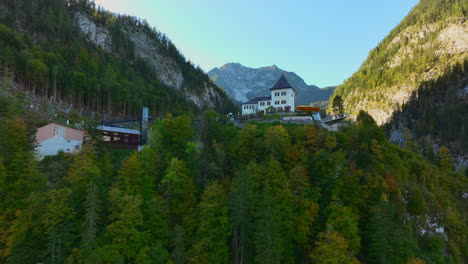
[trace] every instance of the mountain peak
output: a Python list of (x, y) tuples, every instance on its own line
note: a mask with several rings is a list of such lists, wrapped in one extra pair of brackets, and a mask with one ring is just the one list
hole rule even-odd
[(239, 63), (231, 62), (232, 63), (227, 63), (220, 67), (220, 69), (224, 70), (226, 69), (233, 68), (237, 68), (242, 67), (244, 66)]
[(324, 101), (328, 100), (333, 90), (322, 90), (313, 85), (307, 85), (303, 79), (293, 72), (289, 72), (281, 69), (275, 64), (268, 66), (257, 68), (252, 68), (244, 66), (238, 63), (227, 63), (218, 69), (216, 68), (207, 73), (214, 83), (223, 88), (230, 97), (239, 102), (247, 101), (253, 98), (268, 95), (270, 94), (270, 88), (278, 86), (284, 87), (285, 86), (294, 88), (297, 93), (297, 104), (303, 104), (307, 105), (313, 102)]

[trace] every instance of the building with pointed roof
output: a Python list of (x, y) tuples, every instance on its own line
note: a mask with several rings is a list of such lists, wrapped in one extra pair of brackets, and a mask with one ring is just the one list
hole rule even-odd
[(295, 100), (296, 92), (292, 86), (288, 82), (284, 74), (283, 73), (278, 80), (270, 90), (270, 96), (266, 97), (257, 97), (252, 99), (247, 102), (241, 104), (242, 111), (242, 115), (246, 115), (264, 112), (265, 113), (273, 110), (279, 112), (295, 112)]

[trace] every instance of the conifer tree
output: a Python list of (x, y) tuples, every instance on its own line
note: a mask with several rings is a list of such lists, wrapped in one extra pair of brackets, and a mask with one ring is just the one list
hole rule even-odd
[(133, 262), (139, 255), (141, 251), (146, 250), (145, 246), (149, 238), (147, 234), (141, 231), (141, 228), (143, 224), (143, 215), (141, 211), (142, 200), (139, 195), (135, 195), (127, 194), (115, 187), (110, 190), (109, 195), (110, 208), (112, 208), (110, 216), (110, 222), (106, 227), (105, 237), (109, 242), (102, 248), (97, 250), (99, 251), (103, 262), (112, 262), (120, 259), (126, 262), (131, 261)]
[(359, 251), (361, 246), (360, 243), (361, 239), (359, 235), (358, 218), (355, 213), (352, 212), (351, 208), (343, 206), (336, 202), (334, 202), (329, 205), (330, 214), (328, 218), (326, 226), (327, 230), (331, 230), (336, 232), (346, 240), (348, 245), (348, 249), (351, 254), (356, 255)]
[(319, 235), (319, 239), (316, 243), (316, 247), (310, 255), (310, 257), (318, 263), (331, 264), (356, 264), (361, 263), (353, 256), (348, 255), (348, 244), (346, 240), (336, 232), (332, 231), (327, 231)]
[(181, 224), (183, 219), (192, 209), (196, 205), (195, 187), (184, 162), (174, 157), (170, 162), (165, 175), (164, 175), (159, 187), (160, 193), (166, 201), (169, 212), (169, 221), (171, 225)]
[(277, 201), (269, 189), (264, 189), (260, 198), (261, 200), (258, 206), (258, 210), (254, 240), (256, 252), (255, 259), (255, 263), (281, 263), (284, 258), (284, 254), (286, 254), (284, 247), (284, 241), (282, 229), (283, 226), (280, 209), (276, 203)]
[(228, 239), (231, 233), (231, 227), (228, 212), (228, 203), (227, 194), (222, 185), (215, 181), (206, 187), (203, 193), (198, 212), (198, 225), (195, 237), (195, 242), (191, 251), (191, 255), (190, 259), (192, 263), (229, 263), (229, 252)]
[(252, 260), (252, 250), (253, 246), (251, 242), (254, 225), (253, 219), (254, 207), (253, 201), (254, 197), (251, 176), (249, 171), (243, 168), (241, 168), (236, 174), (231, 184), (230, 201), (230, 210), (231, 222), (233, 229), (232, 241), (234, 253), (234, 262), (239, 264), (244, 263), (250, 263)]
[(272, 126), (267, 129), (265, 133), (264, 138), (265, 148), (267, 152), (266, 154), (272, 156), (279, 161), (286, 161), (287, 155), (291, 149), (291, 143), (289, 135), (285, 128), (282, 126)]
[(186, 263), (187, 256), (184, 238), (185, 232), (182, 226), (178, 225), (176, 225), (174, 229), (173, 236), (172, 244), (173, 250), (171, 256), (171, 260), (172, 260), (174, 264), (182, 264)]

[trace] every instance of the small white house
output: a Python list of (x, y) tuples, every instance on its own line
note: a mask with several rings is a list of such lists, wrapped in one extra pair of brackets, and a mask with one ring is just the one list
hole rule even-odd
[(280, 78), (270, 90), (270, 96), (266, 97), (260, 97), (254, 98), (247, 102), (241, 104), (242, 110), (242, 115), (246, 115), (258, 113), (262, 112), (265, 113), (273, 107), (275, 111), (282, 112), (295, 112), (295, 99), (296, 93), (293, 87), (289, 83), (283, 73)]
[(55, 155), (62, 151), (66, 153), (72, 153), (80, 150), (83, 144), (85, 131), (68, 127), (59, 124), (53, 123), (48, 124), (48, 125), (41, 127), (37, 130), (36, 137), (36, 142), (37, 144), (36, 151), (41, 159), (45, 156)]

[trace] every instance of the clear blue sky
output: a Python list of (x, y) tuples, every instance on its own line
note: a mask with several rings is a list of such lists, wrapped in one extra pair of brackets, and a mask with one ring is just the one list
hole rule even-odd
[(168, 36), (188, 59), (206, 71), (229, 62), (238, 62), (246, 66), (255, 67), (269, 66), (274, 64), (283, 69), (297, 73), (309, 84), (314, 84), (320, 87), (340, 84), (357, 70), (369, 53), (406, 15), (418, 1), (412, 0), (293, 0), (286, 1), (273, 0), (96, 0), (96, 3), (113, 12), (128, 14), (145, 19), (153, 26)]

